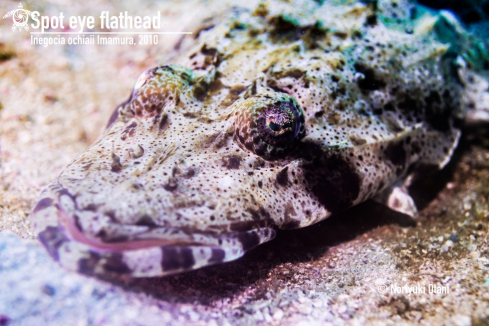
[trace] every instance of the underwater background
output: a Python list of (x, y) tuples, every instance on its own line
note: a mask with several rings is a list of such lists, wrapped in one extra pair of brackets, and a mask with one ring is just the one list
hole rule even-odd
[[(42, 188), (79, 154), (98, 138), (115, 106), (126, 98), (141, 71), (165, 61), (165, 55), (178, 40), (178, 36), (169, 36), (156, 46), (131, 47), (31, 46), (29, 33), (13, 32), (11, 20), (1, 19), (0, 24), (0, 325), (158, 325), (165, 324), (218, 325), (283, 324), (324, 325), (489, 325), (489, 244), (487, 239), (489, 216), (489, 124), (482, 122), (466, 126), (454, 156), (445, 169), (412, 185), (410, 191), (420, 211), (420, 218), (413, 220), (370, 201), (304, 229), (279, 232), (275, 240), (257, 248), (237, 261), (175, 276), (150, 279), (118, 279), (100, 280), (65, 271), (51, 259), (30, 232), (29, 213)], [(127, 11), (139, 15), (150, 15), (161, 9), (168, 30), (182, 30), (219, 3), (207, 1), (130, 1), (90, 0), (80, 3), (68, 0), (22, 1), (24, 7), (47, 14), (88, 15), (104, 10), (114, 12)], [(487, 79), (489, 75), (489, 1), (420, 1), (425, 10), (449, 10), (469, 33), (462, 39), (448, 25), (438, 24), (439, 33), (454, 46), (471, 44), (462, 56)], [(424, 287), (428, 293), (391, 293), (390, 289), (405, 286), (416, 288)], [(0, 7), (1, 16), (18, 6), (18, 1), (2, 1)], [(382, 293), (386, 286), (390, 293)]]

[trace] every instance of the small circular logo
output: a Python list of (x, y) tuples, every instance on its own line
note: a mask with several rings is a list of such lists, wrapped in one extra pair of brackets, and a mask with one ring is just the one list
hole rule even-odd
[(23, 27), (27, 32), (29, 28), (27, 24), (28, 22), (29, 17), (31, 13), (30, 11), (23, 9), (23, 5), (19, 2), (18, 9), (10, 11), (4, 16), (3, 17), (4, 19), (9, 17), (12, 16), (13, 22), (12, 30), (15, 31), (17, 27), (18, 28), (20, 32), (21, 31)]
[(378, 292), (381, 294), (385, 294), (388, 290), (388, 286), (384, 284), (380, 285), (377, 288)]

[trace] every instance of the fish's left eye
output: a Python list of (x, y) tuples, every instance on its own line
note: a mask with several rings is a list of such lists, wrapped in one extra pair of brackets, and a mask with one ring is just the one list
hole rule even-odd
[(268, 106), (263, 109), (258, 118), (257, 125), (258, 133), (263, 141), (268, 144), (276, 146), (279, 145), (285, 145), (289, 143), (297, 137), (300, 131), (301, 124), (299, 122), (300, 119), (298, 109), (290, 102), (283, 102), (276, 106)]
[(296, 144), (305, 134), (305, 129), (304, 118), (302, 110), (294, 98), (286, 94), (280, 93), (272, 93), (250, 97), (242, 102), (237, 109), (237, 116), (235, 122), (235, 138), (241, 147), (267, 159), (272, 159), (279, 158), (291, 151)]

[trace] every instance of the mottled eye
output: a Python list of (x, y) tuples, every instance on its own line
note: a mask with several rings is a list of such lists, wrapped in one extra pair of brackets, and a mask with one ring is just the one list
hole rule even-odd
[(148, 80), (154, 77), (155, 73), (155, 68), (151, 68), (143, 72), (138, 78), (134, 86), (132, 94), (132, 97), (136, 95), (139, 90), (146, 84)]
[(168, 66), (162, 66), (149, 69), (142, 73), (137, 80), (132, 92), (129, 104), (131, 112), (141, 118), (148, 118), (157, 116), (163, 111), (165, 107), (173, 106), (182, 100), (181, 95), (185, 99), (185, 94), (190, 86), (193, 78), (192, 71), (178, 65), (172, 65)]
[(269, 93), (254, 96), (245, 100), (238, 105), (235, 126), (235, 137), (241, 147), (265, 158), (272, 159), (281, 157), (291, 151), (296, 143), (305, 136), (305, 129), (304, 118), (302, 110), (294, 98), (286, 94), (267, 92)]
[(270, 145), (285, 145), (291, 142), (298, 136), (301, 127), (299, 112), (298, 108), (291, 102), (286, 101), (282, 103), (276, 103), (277, 106), (271, 106), (265, 107), (258, 117), (257, 127), (259, 135), (264, 142)]

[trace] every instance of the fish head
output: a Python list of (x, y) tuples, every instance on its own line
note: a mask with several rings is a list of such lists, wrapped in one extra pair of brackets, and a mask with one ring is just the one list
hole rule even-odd
[(89, 274), (128, 273), (134, 276), (149, 276), (164, 275), (236, 259), (255, 246), (274, 238), (275, 227), (296, 228), (315, 219), (322, 219), (330, 213), (311, 191), (315, 177), (311, 160), (311, 152), (323, 153), (321, 149), (312, 143), (303, 142), (307, 132), (304, 112), (295, 97), (254, 82), (250, 86), (228, 91), (225, 97), (213, 89), (216, 79), (213, 70), (200, 75), (181, 66), (173, 65), (148, 69), (138, 79), (129, 100), (120, 105), (111, 118), (103, 136), (69, 165), (47, 189), (33, 212), (34, 228), (52, 256), (68, 268)]

